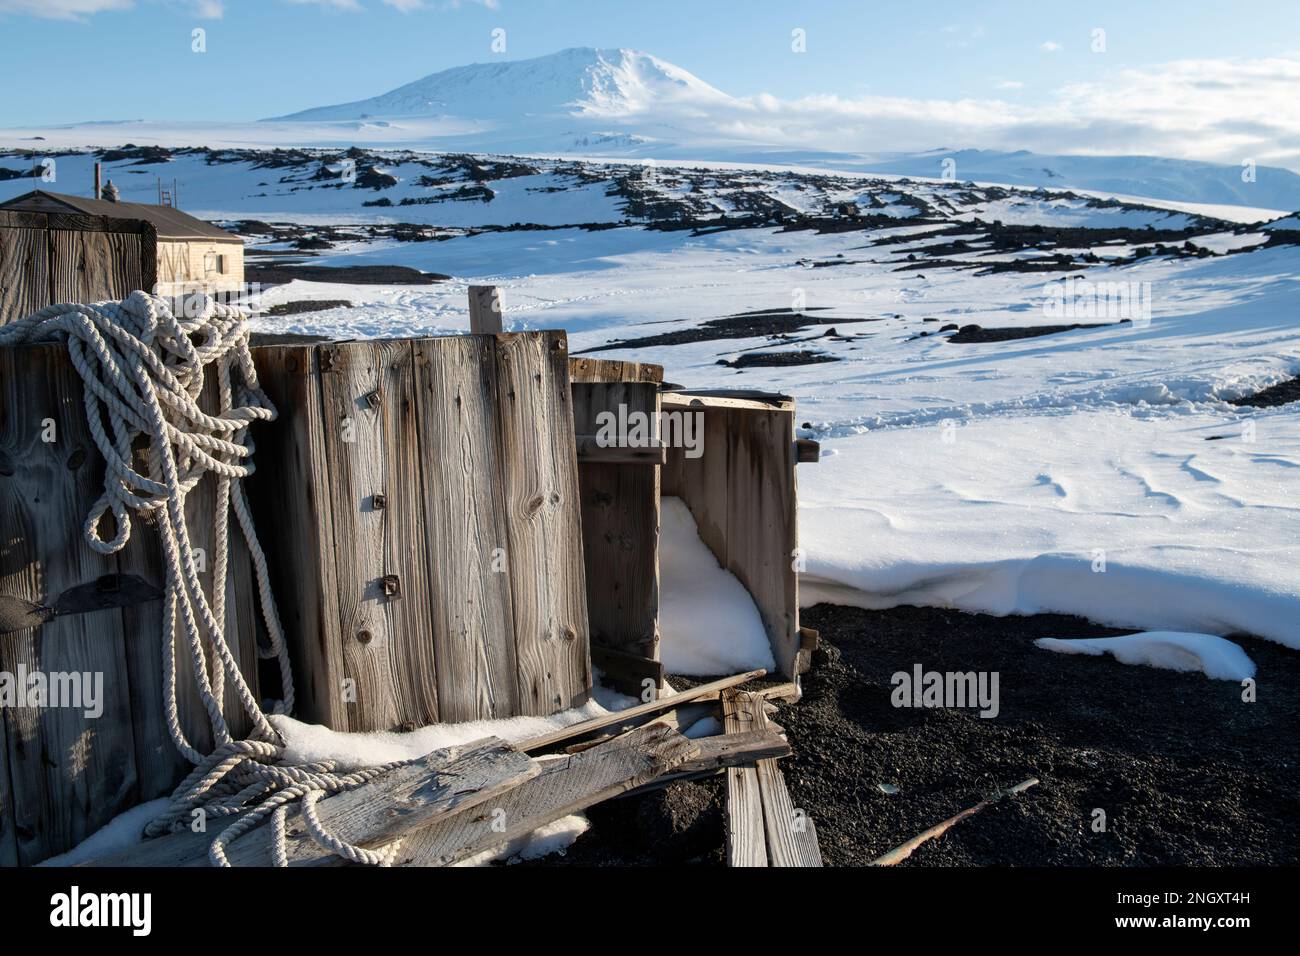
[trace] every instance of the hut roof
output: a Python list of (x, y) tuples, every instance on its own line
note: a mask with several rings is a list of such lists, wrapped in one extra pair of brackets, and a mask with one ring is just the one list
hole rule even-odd
[(172, 207), (128, 202), (114, 202), (35, 190), (0, 204), (0, 209), (31, 212), (51, 212), (60, 206), (70, 212), (121, 219), (142, 220), (153, 224), (161, 240), (184, 240), (197, 239), (226, 242), (243, 242), (240, 238), (213, 225)]

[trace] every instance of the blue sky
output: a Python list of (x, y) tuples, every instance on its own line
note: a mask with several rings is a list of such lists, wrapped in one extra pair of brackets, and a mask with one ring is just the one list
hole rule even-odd
[[(446, 67), (491, 59), (490, 31), (505, 28), (508, 58), (526, 58), (570, 46), (633, 47), (672, 61), (734, 96), (768, 93), (788, 100), (815, 94), (910, 97), (934, 100), (995, 99), (1030, 108), (1050, 103), (1063, 87), (1100, 82), (1120, 71), (1180, 60), (1293, 57), (1300, 48), (1300, 4), (1247, 2), (949, 2), (897, 3), (731, 0), (494, 0), (41, 0), (0, 0), (0, 82), (9, 95), (0, 100), (0, 127), (132, 118), (201, 121), (254, 119), (372, 95)], [(791, 54), (791, 29), (807, 31), (807, 53)], [(207, 53), (191, 53), (191, 30), (207, 30)], [(1092, 30), (1106, 30), (1106, 53), (1091, 52)]]

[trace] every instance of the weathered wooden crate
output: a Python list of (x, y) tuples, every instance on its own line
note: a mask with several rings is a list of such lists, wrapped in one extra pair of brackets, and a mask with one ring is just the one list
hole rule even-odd
[[(88, 673), (102, 676), (102, 714), (88, 718), (81, 708), (8, 706), (0, 708), (0, 865), (31, 864), (68, 849), (127, 808), (170, 791), (188, 769), (170, 739), (164, 721), (162, 674), (162, 602), (157, 599), (129, 606), (57, 616), (42, 625), (0, 634), (0, 673)], [(61, 344), (0, 349), (0, 596), (11, 612), (21, 601), (49, 608), (75, 587), (86, 586), (93, 592), (123, 587), (121, 575), (135, 576), (157, 594), (164, 584), (160, 548), (154, 529), (136, 520), (129, 545), (116, 556), (101, 556), (83, 543), (82, 526), (102, 487), (104, 465), (86, 426), (81, 384)], [(232, 545), (226, 624), (232, 650), (256, 694), (256, 616), (247, 551), (240, 538)], [(190, 494), (186, 514), (196, 544), (210, 556), (214, 482), (210, 477)], [(211, 748), (209, 727), (191, 680), (181, 679), (177, 687), (182, 726), (199, 750)], [(228, 686), (225, 708), (234, 731), (246, 732), (239, 703)], [(211, 565), (200, 576), (211, 587)]]
[(529, 714), (544, 715), (582, 704), (590, 697), (591, 670), (566, 337), (562, 331), (267, 347), (253, 350), (263, 385), (281, 413), (279, 421), (254, 428), (258, 474), (249, 483), (294, 664), (299, 716), (341, 730), (366, 731)]
[(678, 391), (663, 392), (660, 403), (664, 412), (696, 412), (703, 415), (703, 455), (688, 459), (681, 447), (669, 447), (661, 478), (662, 495), (681, 497), (693, 514), (701, 537), (722, 566), (734, 574), (752, 595), (769, 637), (779, 672), (794, 681), (807, 668), (809, 653), (816, 640), (816, 634), (799, 626), (797, 561), (798, 535), (795, 465), (801, 457), (794, 433), (794, 402), (789, 396), (747, 391)]
[[(701, 536), (723, 566), (733, 573), (750, 592), (761, 615), (781, 674), (793, 680), (806, 668), (816, 634), (800, 627), (798, 613), (796, 464), (802, 456), (794, 435), (794, 402), (788, 396), (749, 391), (661, 391), (662, 367), (636, 363), (575, 357), (571, 362), (578, 454), (593, 660), (617, 688), (635, 694), (647, 675), (663, 682), (658, 655), (660, 495), (681, 497), (694, 514)], [(629, 412), (699, 413), (703, 420), (703, 455), (688, 459), (683, 447), (670, 445), (651, 454), (592, 446), (600, 412), (617, 412), (620, 407)], [(801, 460), (816, 460), (810, 448)]]

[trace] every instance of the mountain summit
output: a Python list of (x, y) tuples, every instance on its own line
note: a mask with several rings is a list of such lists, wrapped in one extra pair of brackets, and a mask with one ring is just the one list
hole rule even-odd
[(597, 118), (623, 118), (650, 110), (676, 106), (720, 106), (730, 102), (732, 98), (681, 68), (645, 53), (627, 49), (572, 48), (526, 60), (478, 63), (437, 72), (370, 99), (305, 110), (279, 119), (297, 121), (337, 121), (379, 118), (455, 116), (468, 118), (533, 117), (575, 115)]

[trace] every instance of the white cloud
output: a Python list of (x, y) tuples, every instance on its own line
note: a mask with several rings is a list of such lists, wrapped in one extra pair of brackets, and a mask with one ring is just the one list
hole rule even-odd
[(1046, 52), (1056, 52), (1061, 49), (1061, 45), (1055, 41), (1049, 40), (1041, 44), (1041, 49)]
[[(768, 94), (742, 98), (727, 97), (705, 109), (711, 128), (735, 139), (847, 151), (878, 152), (909, 151), (951, 146), (1105, 155), (1143, 154), (1235, 164), (1247, 159), (1300, 171), (1300, 55), (1267, 59), (1182, 60), (1148, 67), (1117, 70), (1091, 82), (1068, 84), (1035, 103), (1013, 103), (996, 98), (928, 99), (872, 95), (848, 98), (824, 94), (786, 101)], [(629, 126), (649, 120), (695, 127), (697, 120), (686, 111), (659, 104), (652, 113), (629, 118)], [(1016, 89), (1015, 81), (1004, 81), (999, 88)]]
[(0, 0), (0, 15), (7, 14), (26, 15), (49, 19), (78, 20), (98, 12), (130, 9), (134, 4), (134, 0)]
[[(122, 11), (134, 8), (136, 0), (0, 0), (0, 16), (7, 14), (23, 15), (47, 19), (82, 21), (96, 13)], [(194, 15), (201, 19), (220, 19), (224, 13), (224, 0), (167, 0), (175, 5), (189, 8)]]
[(995, 88), (1002, 90), (1018, 90), (1023, 88), (1024, 84), (1020, 81), (1008, 80), (1000, 80), (995, 83)]
[(319, 6), (342, 11), (353, 12), (359, 12), (364, 9), (357, 0), (288, 0), (288, 2), (300, 5), (308, 5)]

